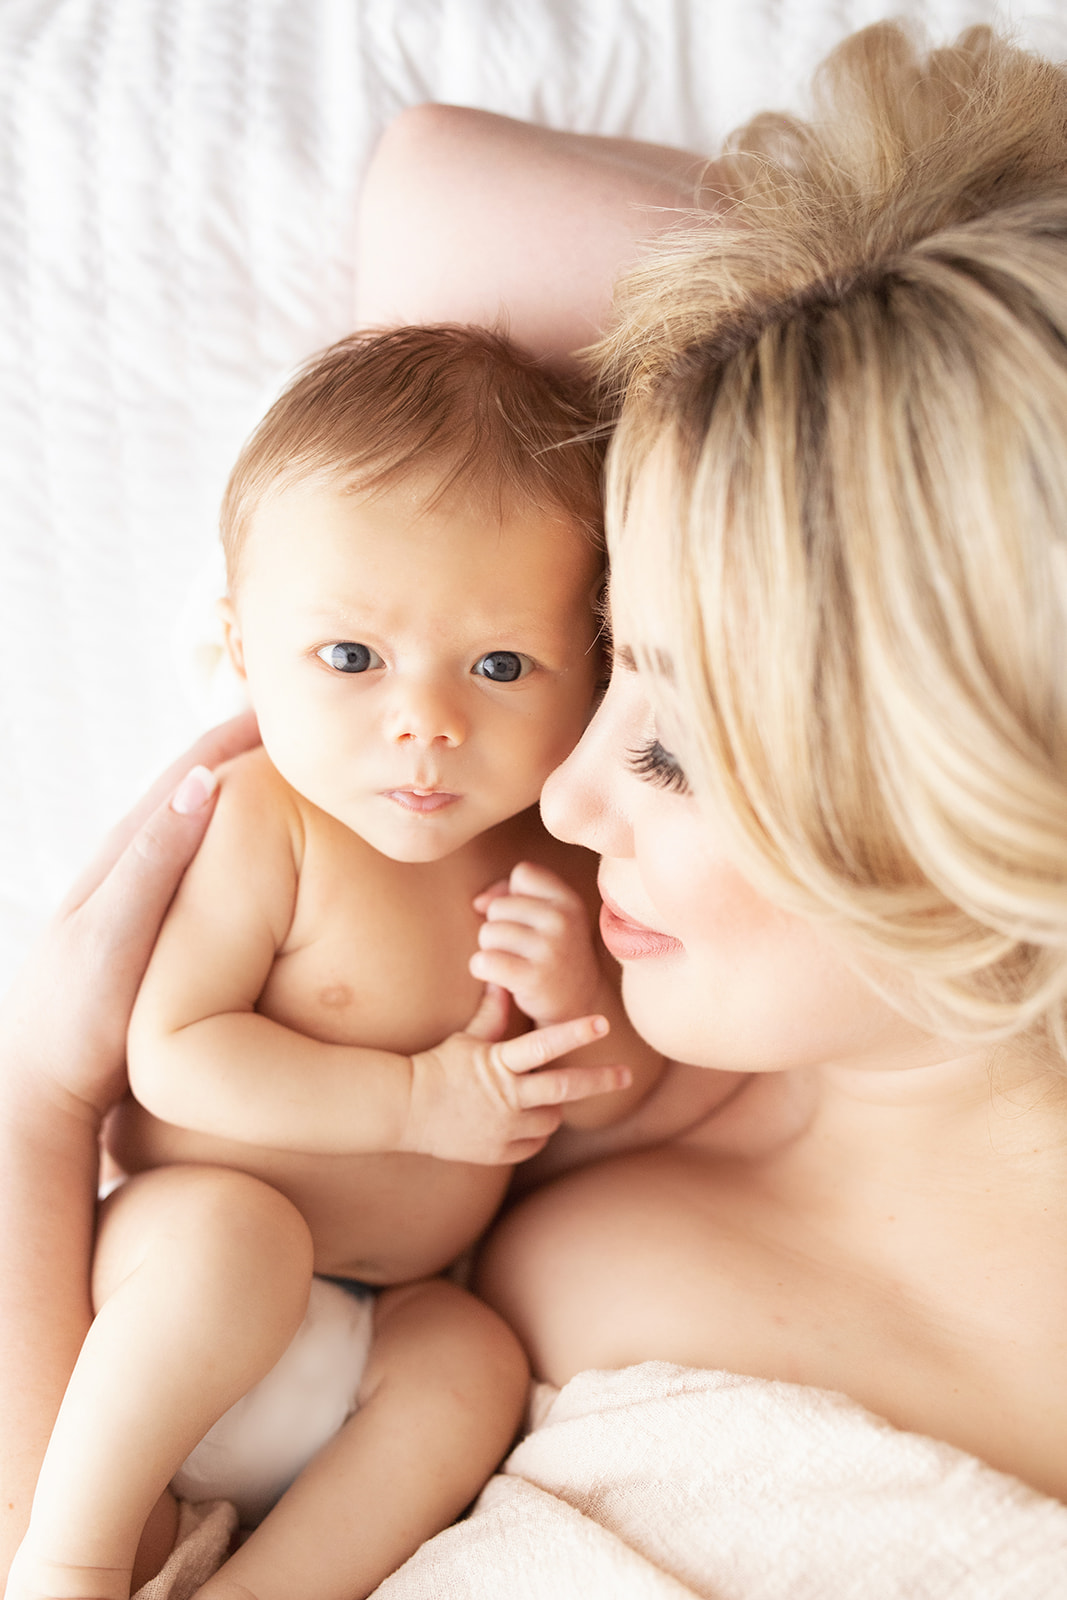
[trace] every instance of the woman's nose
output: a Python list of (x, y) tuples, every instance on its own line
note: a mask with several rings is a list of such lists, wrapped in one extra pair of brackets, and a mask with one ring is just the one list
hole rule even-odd
[(458, 694), (450, 691), (448, 686), (423, 678), (396, 686), (389, 709), (387, 723), (389, 737), (396, 742), (413, 742), (429, 746), (442, 741), (446, 746), (458, 746), (467, 739), (468, 729)]
[(602, 855), (621, 857), (630, 854), (631, 826), (622, 805), (625, 787), (618, 782), (626, 756), (620, 729), (615, 726), (610, 691), (577, 745), (564, 762), (549, 775), (542, 789), (540, 808), (547, 829), (561, 840), (582, 845)]

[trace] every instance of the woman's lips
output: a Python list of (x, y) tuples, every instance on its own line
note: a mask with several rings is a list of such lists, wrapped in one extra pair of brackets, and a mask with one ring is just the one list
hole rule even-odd
[(599, 920), (601, 934), (605, 945), (611, 954), (620, 961), (633, 960), (671, 954), (683, 949), (681, 942), (666, 934), (658, 932), (631, 920), (601, 891), (602, 903)]
[(433, 813), (450, 805), (460, 798), (457, 794), (445, 791), (411, 788), (385, 791), (385, 798), (393, 801), (406, 810), (418, 814)]

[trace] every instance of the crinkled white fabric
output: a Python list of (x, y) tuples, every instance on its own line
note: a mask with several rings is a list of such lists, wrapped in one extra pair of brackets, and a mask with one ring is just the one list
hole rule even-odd
[(195, 1503), (222, 1500), (233, 1504), (243, 1527), (257, 1526), (313, 1457), (336, 1435), (357, 1408), (358, 1393), (373, 1339), (375, 1295), (371, 1292), (355, 1295), (334, 1282), (317, 1277), (312, 1280), (307, 1312), (291, 1343), (273, 1368), (218, 1420), (176, 1473), (171, 1486), (183, 1500)]
[(431, 1540), (374, 1593), (379, 1600), (583, 1600), (611, 1596), (618, 1600), (1061, 1600), (1067, 1592), (1067, 1508), (944, 1443), (896, 1430), (841, 1394), (651, 1361), (619, 1372), (583, 1372), (566, 1386), (483, 1492), (469, 1518)]
[[(4, 0), (0, 8), (0, 985), (25, 942), (103, 829), (149, 774), (179, 750), (207, 715), (187, 704), (173, 642), (176, 619), (213, 543), (216, 505), (231, 458), (262, 406), (297, 360), (350, 327), (354, 217), (361, 176), (378, 132), (399, 108), (430, 98), (471, 104), (578, 130), (634, 135), (710, 151), (727, 128), (760, 106), (795, 102), (816, 60), (842, 35), (888, 10), (925, 16), (940, 36), (995, 13), (985, 0), (659, 0)], [(1024, 14), (1031, 37), (1055, 37), (1067, 0)]]

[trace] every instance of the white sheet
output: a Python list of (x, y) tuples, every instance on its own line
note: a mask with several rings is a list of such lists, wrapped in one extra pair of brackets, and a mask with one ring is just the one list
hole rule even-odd
[(659, 1600), (1062, 1600), (1067, 1593), (1067, 1508), (943, 1443), (896, 1430), (840, 1394), (652, 1361), (623, 1371), (582, 1373), (563, 1389), (481, 1495), (469, 1519), (434, 1538), (374, 1593), (379, 1600)]
[[(214, 541), (215, 506), (233, 453), (264, 403), (296, 361), (350, 326), (354, 213), (362, 172), (378, 132), (400, 107), (426, 99), (456, 100), (579, 130), (629, 134), (710, 150), (727, 128), (758, 106), (794, 101), (814, 62), (843, 34), (883, 13), (884, 0), (3, 0), (0, 28), (0, 981), (105, 824), (207, 716), (187, 701), (173, 643), (176, 616)], [(940, 35), (995, 13), (988, 0), (915, 0), (892, 9), (928, 17)], [(1067, 0), (1024, 12), (1031, 37), (1058, 38)]]

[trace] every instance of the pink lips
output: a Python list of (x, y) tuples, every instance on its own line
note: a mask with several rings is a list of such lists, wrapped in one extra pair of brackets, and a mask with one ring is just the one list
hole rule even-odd
[(675, 953), (683, 949), (681, 942), (670, 936), (633, 921), (624, 914), (601, 889), (602, 903), (599, 920), (601, 934), (608, 951), (620, 961), (635, 960)]
[(411, 788), (385, 791), (385, 798), (393, 801), (407, 811), (417, 814), (428, 814), (441, 810), (458, 800), (459, 796), (451, 792)]

